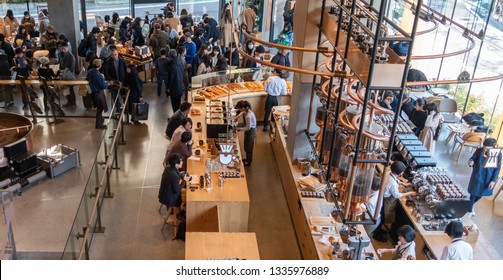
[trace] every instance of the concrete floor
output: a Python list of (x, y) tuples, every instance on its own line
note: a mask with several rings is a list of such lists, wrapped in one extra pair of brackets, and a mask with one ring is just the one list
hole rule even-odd
[[(111, 259), (115, 260), (142, 259), (184, 259), (184, 241), (174, 240), (172, 230), (160, 231), (164, 217), (158, 213), (159, 204), (157, 196), (162, 168), (161, 164), (167, 143), (163, 136), (167, 117), (172, 114), (170, 101), (165, 97), (157, 98), (154, 84), (148, 82), (145, 86), (144, 96), (151, 106), (149, 120), (140, 125), (130, 125), (125, 128), (127, 144), (119, 147), (119, 160), (120, 170), (112, 172), (114, 198), (104, 200), (102, 212), (102, 222), (106, 232), (95, 234), (91, 247), (90, 259)], [(48, 178), (41, 182), (25, 188), (22, 195), (15, 197), (13, 224), (17, 248), (20, 259), (58, 259), (63, 251), (96, 154), (103, 131), (94, 129), (94, 112), (85, 111), (78, 96), (78, 109), (67, 113), (71, 116), (87, 116), (87, 118), (66, 118), (64, 123), (50, 127), (43, 117), (34, 129), (35, 142), (34, 151), (60, 143), (80, 150), (82, 166), (73, 169), (52, 180)], [(249, 231), (256, 233), (261, 259), (301, 259), (274, 156), (266, 133), (259, 128), (253, 165), (247, 168), (247, 179), (251, 201), (250, 208)], [(485, 197), (475, 205), (477, 215), (472, 219), (503, 256), (503, 240), (497, 237), (503, 231), (503, 195), (493, 203), (491, 197)], [(466, 187), (471, 172), (466, 163), (470, 153), (466, 151), (456, 164), (455, 155), (451, 155), (452, 143), (445, 145), (446, 130), (437, 146), (436, 154), (441, 168), (446, 168), (457, 182)], [(16, 107), (9, 111), (21, 113), (22, 102), (16, 99)], [(375, 247), (388, 247), (392, 245), (374, 242)]]

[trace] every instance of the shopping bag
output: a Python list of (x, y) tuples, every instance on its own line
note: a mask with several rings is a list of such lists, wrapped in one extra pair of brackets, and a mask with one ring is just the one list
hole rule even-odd
[(135, 120), (148, 120), (149, 106), (149, 105), (147, 102), (143, 101), (144, 102), (137, 103), (133, 103), (133, 116)]

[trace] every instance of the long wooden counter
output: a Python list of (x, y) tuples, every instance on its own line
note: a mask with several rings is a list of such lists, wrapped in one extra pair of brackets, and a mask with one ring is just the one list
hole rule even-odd
[[(405, 205), (406, 198), (402, 197), (399, 201), (401, 206), (414, 227), (416, 232), (424, 244), (431, 252), (436, 259), (440, 259), (444, 248), (451, 242), (450, 238), (442, 231), (425, 231), (421, 224), (416, 222), (416, 218), (412, 214), (413, 206), (409, 207)], [(479, 231), (477, 241), (470, 243), (473, 249), (474, 259), (479, 260), (501, 260), (501, 257), (482, 232)], [(463, 220), (464, 225), (471, 225), (475, 223), (468, 217), (464, 215)], [(415, 245), (417, 250), (421, 250), (422, 246)]]
[(255, 233), (241, 232), (186, 232), (186, 241), (185, 260), (227, 259), (254, 260), (260, 260)]
[[(187, 232), (210, 232), (214, 231), (231, 232), (246, 232), (248, 228), (249, 208), (250, 201), (248, 191), (244, 168), (240, 162), (242, 178), (226, 178), (223, 188), (218, 186), (218, 174), (212, 174), (212, 189), (210, 193), (205, 189), (198, 188), (194, 191), (187, 191)], [(211, 157), (210, 153), (206, 151), (207, 147), (206, 140), (206, 103), (194, 103), (192, 107), (201, 110), (201, 115), (191, 115), (195, 128), (199, 122), (203, 129), (200, 131), (193, 130), (194, 148), (193, 155), (196, 149), (201, 150), (201, 156), (189, 158), (187, 164), (187, 170), (192, 175), (195, 182), (199, 182), (199, 176), (204, 175), (206, 171), (206, 159)], [(197, 148), (199, 140), (203, 140), (206, 144)], [(239, 152), (239, 142), (236, 136), (234, 140)]]
[[(296, 180), (303, 176), (296, 166), (294, 166), (286, 148), (286, 136), (282, 127), (278, 126), (279, 116), (287, 114), (286, 112), (277, 112), (273, 114), (275, 118), (275, 122), (271, 123), (271, 142), (276, 159), (292, 219), (297, 236), (298, 242), (304, 259), (318, 260), (328, 260), (332, 259), (329, 253), (330, 247), (319, 241), (322, 235), (313, 234), (310, 222), (311, 217), (328, 217), (335, 204), (327, 202), (325, 199), (309, 198), (302, 197)], [(371, 245), (364, 250), (368, 253), (372, 253), (377, 260), (377, 255)], [(362, 236), (368, 236), (362, 226), (358, 224), (357, 228), (362, 234)], [(336, 223), (337, 232), (341, 228), (342, 224)]]

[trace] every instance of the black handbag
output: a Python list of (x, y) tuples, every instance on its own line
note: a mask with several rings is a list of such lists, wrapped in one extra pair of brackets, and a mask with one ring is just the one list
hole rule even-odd
[(149, 106), (149, 105), (147, 102), (143, 101), (144, 102), (137, 103), (133, 103), (133, 116), (135, 120), (148, 120)]

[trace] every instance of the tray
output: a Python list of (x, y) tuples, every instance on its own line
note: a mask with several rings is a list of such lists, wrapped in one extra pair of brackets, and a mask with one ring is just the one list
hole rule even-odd
[(336, 225), (336, 221), (331, 217), (317, 216), (312, 216), (311, 218), (310, 216), (310, 221), (311, 225), (322, 226), (334, 226)]

